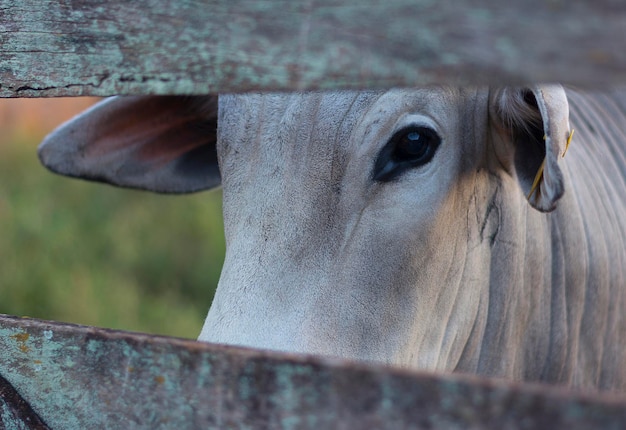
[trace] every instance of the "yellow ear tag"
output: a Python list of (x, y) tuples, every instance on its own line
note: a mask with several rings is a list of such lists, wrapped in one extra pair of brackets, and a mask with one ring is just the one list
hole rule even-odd
[(574, 129), (572, 129), (566, 142), (565, 148), (563, 154), (562, 153), (562, 158), (564, 158), (567, 152), (571, 142), (574, 134)]
[[(541, 164), (535, 177), (529, 193), (527, 197), (528, 201), (537, 190), (539, 184), (543, 177), (543, 173), (545, 165), (545, 157)], [(572, 129), (568, 137), (563, 154), (561, 155), (562, 159), (565, 155), (570, 145), (574, 133), (574, 129)], [(548, 136), (544, 135), (543, 139), (546, 140)]]
[(538, 186), (540, 182), (543, 177), (543, 173), (545, 165), (545, 157), (541, 164), (535, 177), (529, 193), (527, 197), (528, 201), (535, 192), (538, 188)]

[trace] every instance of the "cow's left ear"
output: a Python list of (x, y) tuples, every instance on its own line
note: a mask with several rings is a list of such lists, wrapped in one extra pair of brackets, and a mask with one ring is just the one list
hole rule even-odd
[(512, 168), (515, 172), (522, 190), (531, 205), (542, 212), (553, 211), (564, 192), (563, 176), (559, 164), (570, 136), (568, 101), (564, 89), (559, 85), (549, 85), (524, 88), (502, 88), (494, 93), (490, 102), (490, 115), (496, 132), (512, 151)]
[(40, 146), (38, 152), (41, 162), (51, 170), (59, 174), (121, 186), (165, 193), (185, 193), (198, 191), (219, 186), (221, 182), (216, 150), (218, 96), (151, 96), (113, 97), (101, 102), (63, 125), (49, 135)]

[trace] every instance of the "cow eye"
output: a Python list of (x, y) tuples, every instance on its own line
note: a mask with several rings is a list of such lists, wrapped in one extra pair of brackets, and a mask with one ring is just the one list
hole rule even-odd
[(437, 149), (441, 142), (441, 138), (433, 129), (419, 126), (411, 126), (396, 132), (381, 151), (375, 164), (373, 179), (376, 181), (385, 182), (390, 181), (396, 178), (406, 170), (418, 167), (427, 164), (433, 157)]

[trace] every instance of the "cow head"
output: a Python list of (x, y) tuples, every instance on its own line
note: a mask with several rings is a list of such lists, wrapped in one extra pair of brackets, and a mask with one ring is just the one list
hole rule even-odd
[[(557, 161), (567, 130), (567, 102), (560, 86), (522, 90), (503, 90), (435, 88), (373, 92), (226, 95), (217, 97), (120, 97), (105, 101), (58, 129), (44, 141), (39, 151), (42, 162), (55, 172), (160, 192), (190, 192), (223, 185), (227, 254), (218, 289), (201, 334), (202, 340), (289, 351), (314, 353), (430, 368), (454, 368), (471, 361), (487, 330), (491, 285), (507, 277), (494, 271), (502, 232), (514, 221), (503, 214), (505, 204), (520, 209), (526, 198), (540, 211), (552, 210), (564, 189)], [(539, 188), (530, 195), (530, 188), (545, 156), (546, 161)]]

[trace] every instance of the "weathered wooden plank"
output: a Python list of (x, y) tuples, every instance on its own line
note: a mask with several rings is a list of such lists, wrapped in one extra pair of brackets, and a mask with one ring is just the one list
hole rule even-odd
[(588, 428), (617, 429), (626, 427), (626, 398), (608, 395), (581, 394), (541, 385), (520, 385), (466, 376), (440, 376), (399, 371), (383, 367), (211, 345), (202, 343), (4, 316), (0, 316), (0, 372), (51, 429), (76, 429), (97, 428), (118, 429), (255, 428), (290, 429), (375, 428), (541, 429), (566, 428), (570, 430)]
[(495, 0), (366, 0), (355, 2), (343, 0), (292, 1), (288, 0), (170, 0), (0, 0), (0, 97), (27, 97), (68, 95), (155, 94), (175, 94), (287, 89), (410, 86), (434, 83), (515, 83), (531, 81), (555, 81), (593, 86), (626, 83), (626, 2), (619, 0), (528, 0), (520, 3)]
[(5, 379), (0, 376), (0, 429), (5, 430), (49, 430), (49, 428), (32, 409), (30, 406)]

